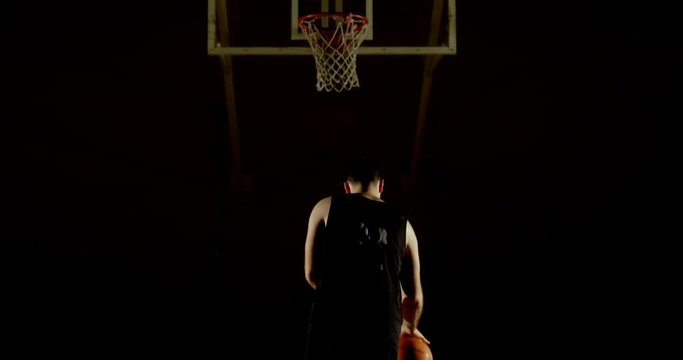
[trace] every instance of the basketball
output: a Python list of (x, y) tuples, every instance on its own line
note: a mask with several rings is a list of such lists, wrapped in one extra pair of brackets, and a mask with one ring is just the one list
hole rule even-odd
[(398, 354), (398, 360), (433, 360), (432, 354), (428, 344), (422, 340), (414, 336), (402, 334), (400, 338)]

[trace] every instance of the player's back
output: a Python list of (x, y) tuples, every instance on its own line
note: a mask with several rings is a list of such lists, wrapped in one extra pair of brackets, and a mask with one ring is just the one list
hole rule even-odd
[(389, 348), (397, 348), (401, 322), (401, 296), (399, 278), (405, 247), (405, 220), (398, 208), (384, 202), (370, 199), (358, 194), (333, 196), (326, 226), (320, 240), (321, 251), (320, 272), (313, 313), (311, 320), (319, 324), (318, 329), (334, 338), (350, 331), (356, 336), (357, 342), (379, 343)]

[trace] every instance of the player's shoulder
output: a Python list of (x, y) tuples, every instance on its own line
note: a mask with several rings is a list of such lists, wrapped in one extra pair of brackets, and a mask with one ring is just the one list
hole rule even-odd
[(407, 217), (406, 212), (402, 204), (394, 202), (384, 202), (383, 205), (391, 215), (398, 218), (402, 221), (407, 221)]
[(329, 209), (330, 206), (332, 201), (332, 196), (328, 196), (319, 200), (314, 207), (314, 211), (319, 211)]

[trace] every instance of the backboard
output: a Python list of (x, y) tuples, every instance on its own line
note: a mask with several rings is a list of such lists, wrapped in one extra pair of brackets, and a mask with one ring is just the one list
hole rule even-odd
[(208, 0), (208, 55), (308, 55), (313, 54), (298, 26), (300, 16), (316, 13), (351, 13), (367, 17), (369, 21), (368, 30), (363, 44), (357, 55), (424, 55), (435, 54), (452, 55), (456, 53), (455, 0), (288, 0)]

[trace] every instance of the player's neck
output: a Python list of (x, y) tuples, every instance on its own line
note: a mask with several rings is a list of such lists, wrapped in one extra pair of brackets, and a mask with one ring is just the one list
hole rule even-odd
[(359, 195), (369, 199), (371, 200), (383, 202), (383, 201), (381, 198), (381, 194), (374, 192), (369, 191), (365, 192), (356, 192), (351, 194), (354, 194)]

